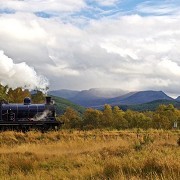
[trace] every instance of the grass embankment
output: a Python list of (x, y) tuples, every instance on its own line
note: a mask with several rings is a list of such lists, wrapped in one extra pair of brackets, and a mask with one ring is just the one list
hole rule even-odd
[(89, 131), (85, 132), (81, 131), (64, 131), (46, 133), (34, 132), (23, 133), (15, 132), (4, 132), (0, 133), (0, 179), (72, 179), (152, 179), (180, 179), (180, 148), (177, 143), (177, 141), (180, 136), (180, 131), (161, 131), (149, 130), (148, 132), (124, 131)]

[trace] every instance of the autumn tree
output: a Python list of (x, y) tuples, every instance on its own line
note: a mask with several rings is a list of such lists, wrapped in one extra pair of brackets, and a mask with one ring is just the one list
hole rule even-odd
[(145, 129), (150, 128), (151, 124), (151, 118), (150, 118), (146, 116), (145, 115), (145, 114), (138, 112), (130, 110), (128, 110), (125, 114), (124, 118), (125, 116), (125, 118), (128, 122), (128, 127), (131, 128), (141, 128)]
[(153, 126), (154, 128), (158, 128), (169, 129), (173, 127), (173, 123), (178, 120), (180, 116), (178, 115), (180, 115), (178, 110), (174, 108), (175, 107), (171, 104), (167, 105), (161, 105), (156, 109), (153, 119)]
[(104, 126), (102, 127), (112, 127), (113, 125), (113, 116), (112, 107), (110, 105), (106, 104), (105, 104), (102, 117), (102, 122), (100, 123)]
[(67, 128), (81, 128), (82, 124), (82, 118), (80, 117), (78, 112), (73, 109), (69, 107), (67, 108), (66, 109), (66, 110), (64, 114), (60, 116), (60, 119), (63, 123), (64, 121), (64, 127)]
[(128, 121), (124, 118), (125, 112), (121, 110), (118, 106), (115, 106), (113, 109), (113, 122), (112, 126), (117, 129), (124, 129), (128, 127)]
[(20, 87), (19, 87), (15, 89), (10, 88), (10, 90), (9, 88), (7, 95), (8, 93), (9, 100), (10, 102), (15, 103), (23, 103), (25, 97), (30, 97), (30, 93), (29, 90), (24, 90)]
[(25, 97), (31, 97), (33, 103), (44, 103), (45, 101), (45, 94), (44, 96), (43, 92), (37, 90), (37, 92), (36, 93), (31, 95), (29, 91), (30, 90), (24, 89), (20, 87), (14, 89), (7, 87), (9, 86), (4, 86), (0, 84), (0, 99), (3, 100), (10, 101), (8, 102), (15, 103), (23, 103)]
[(36, 93), (31, 95), (31, 98), (33, 103), (38, 103), (36, 104), (41, 103), (45, 103), (45, 94), (44, 96), (43, 92), (37, 90)]
[(101, 127), (101, 122), (103, 121), (101, 121), (103, 113), (101, 111), (90, 108), (89, 108), (84, 112), (83, 121), (83, 125), (87, 128), (97, 128)]
[(8, 86), (4, 86), (0, 84), (0, 99), (3, 100), (9, 101), (8, 92)]

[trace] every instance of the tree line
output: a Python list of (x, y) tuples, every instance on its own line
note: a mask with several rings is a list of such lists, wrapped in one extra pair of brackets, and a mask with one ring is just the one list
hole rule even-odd
[(166, 105), (161, 105), (154, 111), (139, 112), (130, 110), (125, 111), (121, 110), (118, 106), (112, 107), (111, 106), (106, 104), (103, 110), (101, 111), (96, 109), (88, 108), (82, 115), (80, 114), (76, 111), (69, 107), (68, 107), (63, 115), (59, 116), (59, 120), (63, 121), (64, 123), (64, 128), (91, 129), (103, 128), (116, 129), (120, 130), (123, 129), (139, 128), (146, 129), (150, 128), (161, 129), (172, 129), (176, 123), (177, 124), (180, 125), (180, 110), (176, 109), (172, 104)]

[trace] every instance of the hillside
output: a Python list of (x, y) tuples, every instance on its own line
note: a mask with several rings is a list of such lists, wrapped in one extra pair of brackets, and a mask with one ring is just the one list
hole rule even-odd
[(174, 99), (170, 97), (165, 94), (164, 92), (160, 91), (140, 91), (128, 97), (121, 100), (120, 103), (123, 104), (130, 105), (137, 104), (141, 104), (151, 102), (157, 100), (172, 100)]
[(173, 104), (173, 105), (175, 108), (180, 109), (180, 102), (173, 100), (157, 100), (155, 101), (154, 101), (147, 103), (135, 105), (124, 106), (120, 107), (125, 110), (130, 109), (136, 111), (153, 111), (157, 109), (159, 105), (165, 104), (163, 105)]
[(65, 89), (55, 90), (49, 91), (49, 94), (52, 95), (68, 99), (76, 98), (76, 96), (81, 97), (82, 95), (82, 98), (88, 98), (89, 96), (93, 96), (95, 98), (111, 98), (123, 95), (127, 93), (126, 91), (120, 89), (114, 88), (92, 88), (88, 90), (80, 90), (82, 91), (72, 90)]
[(105, 104), (109, 104), (113, 106), (118, 105), (133, 105), (142, 104), (158, 100), (168, 100), (173, 101), (174, 99), (166, 95), (164, 92), (160, 91), (141, 91), (137, 92), (131, 92), (124, 95), (113, 98), (97, 98), (90, 96), (87, 98), (86, 94), (83, 96), (75, 96), (77, 97), (72, 99), (73, 102), (81, 105), (87, 107), (99, 108), (103, 106)]
[[(90, 107), (100, 109), (105, 105), (103, 104), (111, 104), (109, 105), (114, 106), (116, 105), (126, 107), (126, 106), (139, 105), (152, 102), (154, 101), (163, 100), (174, 101), (174, 99), (168, 96), (162, 91), (151, 91), (153, 90), (145, 91), (131, 92), (123, 94), (122, 90), (115, 89), (97, 89), (93, 89), (78, 91), (65, 90), (51, 91), (50, 93), (51, 95), (56, 94), (57, 97), (62, 96), (75, 104), (86, 107)], [(114, 96), (116, 95), (120, 94), (119, 95), (121, 96)], [(109, 97), (113, 97), (114, 98), (109, 98)]]
[(76, 96), (79, 92), (79, 91), (72, 90), (62, 89), (60, 90), (54, 90), (49, 92), (49, 94), (55, 96), (67, 99), (70, 99)]
[[(153, 111), (157, 109), (159, 105), (163, 105), (161, 104), (166, 105), (173, 104), (174, 107), (178, 109), (180, 109), (180, 102), (179, 102), (175, 100), (157, 100), (150, 102), (141, 104), (131, 105), (118, 105), (120, 108), (121, 109), (124, 111), (129, 110), (127, 109), (141, 112), (146, 111)], [(93, 108), (100, 110), (102, 110), (104, 107), (104, 105), (99, 105), (101, 106), (94, 106)], [(114, 106), (112, 105), (111, 105), (112, 107)]]
[(127, 92), (120, 89), (110, 88), (91, 88), (93, 89), (79, 91), (67, 90), (62, 90), (50, 91), (49, 94), (52, 95), (60, 97), (62, 97), (71, 101), (77, 104), (87, 107), (95, 106), (96, 105), (105, 104), (108, 98), (113, 98), (119, 96), (121, 96), (127, 93)]
[(104, 100), (104, 98), (96, 96), (93, 92), (88, 90), (84, 90), (84, 91), (79, 92), (76, 96), (70, 99), (69, 100), (77, 104), (81, 105), (85, 107), (89, 107), (95, 105), (93, 104), (98, 104), (98, 106), (100, 102)]
[(56, 109), (57, 114), (63, 114), (68, 106), (69, 107), (70, 107), (79, 112), (82, 113), (85, 111), (85, 108), (76, 104), (73, 103), (68, 100), (66, 100), (66, 99), (54, 96), (51, 96), (54, 101), (55, 99), (55, 103)]
[(180, 97), (179, 95), (176, 99), (176, 101), (179, 101), (180, 103)]

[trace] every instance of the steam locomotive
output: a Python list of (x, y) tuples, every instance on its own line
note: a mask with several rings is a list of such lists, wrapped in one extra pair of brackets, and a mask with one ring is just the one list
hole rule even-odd
[(16, 130), (27, 131), (33, 129), (37, 129), (42, 131), (46, 131), (52, 129), (59, 129), (63, 123), (56, 120), (55, 113), (55, 107), (51, 99), (51, 97), (46, 97), (46, 101), (45, 104), (33, 104), (31, 103), (31, 99), (28, 97), (26, 97), (23, 104), (14, 104), (1, 101), (0, 104), (0, 130)]

